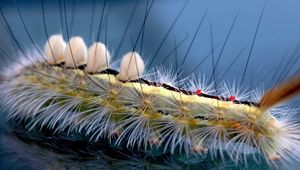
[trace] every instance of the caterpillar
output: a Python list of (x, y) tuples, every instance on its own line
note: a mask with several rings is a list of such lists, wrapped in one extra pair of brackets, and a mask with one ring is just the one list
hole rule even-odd
[[(140, 54), (135, 50), (125, 53), (122, 58), (119, 69), (115, 69), (110, 63), (111, 55), (104, 42), (95, 41), (88, 49), (82, 37), (78, 36), (72, 37), (66, 43), (62, 34), (50, 35), (45, 44), (43, 53), (33, 51), (23, 54), (15, 65), (9, 66), (1, 75), (1, 103), (7, 112), (5, 116), (7, 121), (24, 134), (30, 134), (24, 138), (42, 142), (49, 140), (49, 136), (57, 138), (64, 143), (76, 140), (85, 141), (80, 145), (103, 144), (108, 148), (117, 148), (126, 152), (138, 152), (142, 157), (161, 158), (166, 156), (171, 159), (181, 157), (186, 157), (183, 162), (192, 158), (199, 162), (203, 161), (203, 157), (210, 155), (212, 159), (224, 162), (228, 159), (232, 160), (234, 164), (247, 163), (249, 157), (259, 163), (265, 161), (270, 164), (299, 159), (299, 123), (292, 118), (293, 112), (288, 109), (274, 109), (274, 107), (298, 95), (300, 91), (300, 79), (297, 75), (291, 79), (271, 89), (261, 96), (254, 99), (244, 99), (231, 93), (226, 85), (222, 93), (215, 84), (204, 86), (198, 84), (187, 79), (179, 87), (174, 83), (166, 81), (165, 77), (171, 78), (176, 76), (168, 75), (164, 76), (161, 70), (151, 71), (144, 73), (146, 67)], [(80, 150), (72, 148), (75, 152)], [(135, 43), (133, 49), (137, 48)], [(37, 135), (37, 139), (33, 138)]]

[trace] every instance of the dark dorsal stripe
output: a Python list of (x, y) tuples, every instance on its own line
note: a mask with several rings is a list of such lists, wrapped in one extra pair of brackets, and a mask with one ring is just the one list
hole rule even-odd
[[(221, 97), (207, 94), (203, 93), (197, 94), (194, 92), (183, 89), (173, 87), (164, 83), (153, 82), (142, 78), (139, 78), (139, 79), (128, 81), (131, 82), (136, 82), (149, 85), (149, 86), (162, 87), (168, 90), (174, 91), (176, 92), (180, 92), (187, 95), (197, 95), (203, 97), (220, 100), (221, 101), (231, 101), (229, 97)], [(120, 73), (117, 70), (109, 69), (110, 68), (94, 73), (91, 74), (107, 74), (116, 76), (116, 75)], [(242, 104), (251, 106), (255, 106), (259, 107), (259, 104), (255, 102), (245, 101), (234, 100), (233, 103), (238, 104)], [(82, 65), (77, 68), (83, 71), (86, 66), (87, 65)], [(63, 63), (59, 65), (59, 66), (63, 66)]]

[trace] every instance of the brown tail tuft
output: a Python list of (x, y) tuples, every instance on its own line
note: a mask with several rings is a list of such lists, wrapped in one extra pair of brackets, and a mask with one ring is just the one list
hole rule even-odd
[(261, 99), (259, 103), (261, 108), (266, 108), (266, 109), (276, 105), (292, 98), (300, 94), (300, 75), (298, 75), (280, 85), (276, 86), (265, 93), (263, 97)]

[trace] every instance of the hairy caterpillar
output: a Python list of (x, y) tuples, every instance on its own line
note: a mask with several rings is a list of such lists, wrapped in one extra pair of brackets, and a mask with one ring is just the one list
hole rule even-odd
[[(271, 115), (268, 109), (262, 109), (254, 103), (236, 100), (235, 96), (225, 95), (214, 96), (205, 93), (205, 88), (189, 90), (184, 87), (177, 88), (165, 82), (160, 82), (160, 78), (148, 81), (152, 77), (146, 74), (146, 79), (139, 79), (142, 75), (143, 65), (138, 53), (128, 53), (121, 64), (120, 74), (113, 70), (107, 69), (110, 55), (103, 44), (94, 44), (88, 53), (81, 37), (76, 37), (69, 40), (69, 45), (65, 45), (61, 36), (53, 36), (47, 41), (50, 46), (46, 44), (45, 57), (46, 61), (30, 59), (27, 65), (24, 64), (14, 72), (10, 71), (3, 74), (4, 103), (10, 110), (9, 118), (25, 123), (25, 127), (31, 130), (38, 128), (52, 130), (54, 134), (67, 132), (67, 136), (71, 134), (85, 134), (83, 138), (92, 142), (97, 141), (104, 138), (115, 145), (138, 150), (142, 152), (151, 152), (156, 149), (160, 150), (157, 154), (185, 155), (198, 154), (204, 154), (209, 150), (216, 158), (219, 153), (222, 160), (225, 152), (237, 163), (243, 160), (249, 155), (254, 154), (258, 151), (267, 160), (273, 160), (278, 158), (287, 159), (291, 156), (297, 158), (298, 133), (296, 123), (288, 121), (289, 115), (278, 120)], [(94, 61), (99, 59), (96, 65), (90, 64)], [(97, 56), (99, 50), (103, 55)], [(85, 63), (87, 52), (88, 54), (87, 63)], [(64, 65), (60, 65), (62, 61), (66, 61)], [(94, 73), (102, 70), (101, 74)], [(30, 56), (37, 56), (37, 54), (30, 54)], [(154, 73), (158, 76), (162, 73)]]

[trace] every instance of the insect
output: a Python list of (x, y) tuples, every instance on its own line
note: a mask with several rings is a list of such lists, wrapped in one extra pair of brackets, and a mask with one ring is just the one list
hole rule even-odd
[[(123, 55), (119, 69), (112, 69), (110, 65), (111, 55), (104, 42), (97, 41), (92, 43), (89, 49), (81, 36), (72, 37), (66, 36), (70, 39), (66, 43), (62, 34), (50, 35), (45, 43), (44, 50), (41, 55), (33, 53), (25, 53), (15, 66), (10, 66), (8, 71), (2, 73), (1, 79), (2, 103), (8, 110), (6, 118), (17, 126), (21, 126), (28, 132), (38, 129), (42, 131), (48, 131), (51, 135), (66, 136), (78, 135), (85, 141), (93, 143), (105, 141), (111, 146), (131, 150), (136, 150), (146, 155), (156, 154), (161, 155), (168, 154), (172, 157), (177, 155), (204, 155), (209, 154), (216, 159), (224, 160), (227, 155), (237, 164), (247, 160), (250, 155), (255, 161), (259, 157), (271, 164), (281, 160), (298, 159), (299, 132), (298, 123), (291, 118), (292, 113), (287, 109), (273, 111), (273, 107), (298, 95), (300, 87), (300, 81), (297, 75), (290, 80), (271, 89), (257, 99), (244, 100), (233, 94), (226, 93), (220, 94), (215, 84), (200, 87), (196, 84), (183, 83), (180, 87), (166, 81), (161, 71), (148, 72), (144, 73), (146, 67), (140, 54), (135, 50), (140, 36), (133, 45), (133, 50)], [(145, 22), (144, 20), (138, 36), (142, 34)], [(285, 116), (276, 117), (276, 111)], [(150, 10), (146, 10), (146, 17)], [(150, 8), (154, 1), (149, 4)], [(173, 77), (169, 75), (165, 77)]]

